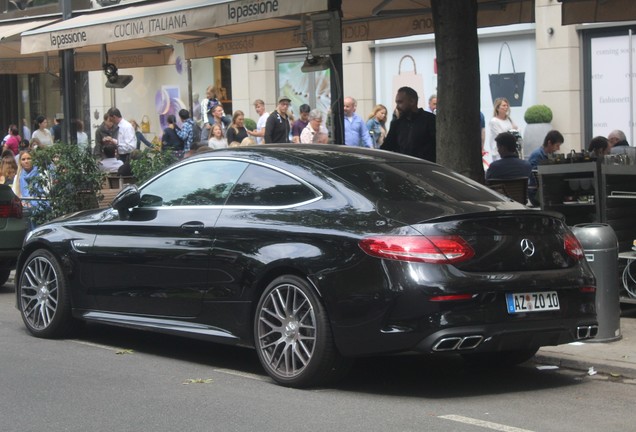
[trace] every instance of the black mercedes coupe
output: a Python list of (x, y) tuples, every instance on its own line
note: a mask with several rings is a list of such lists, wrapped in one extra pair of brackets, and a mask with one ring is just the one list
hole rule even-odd
[(255, 348), (265, 370), (279, 384), (294, 387), (321, 386), (342, 375), (355, 357), (399, 352), (456, 353), (473, 363), (511, 366), (530, 359), (540, 347), (587, 339), (596, 336), (595, 280), (581, 246), (560, 215), (527, 208), (442, 166), (390, 152), (341, 146), (292, 144), (252, 146), (219, 150), (190, 157), (166, 169), (140, 187), (128, 186), (113, 200), (112, 207), (71, 214), (33, 230), (26, 238), (16, 272), (17, 305), (28, 330), (36, 337), (63, 337), (72, 331), (77, 320), (148, 330)]

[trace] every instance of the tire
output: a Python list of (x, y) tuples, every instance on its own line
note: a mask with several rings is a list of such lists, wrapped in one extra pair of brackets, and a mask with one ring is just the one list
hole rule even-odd
[(35, 251), (30, 255), (21, 271), (16, 289), (18, 290), (18, 305), (23, 321), (30, 333), (37, 337), (46, 338), (55, 338), (69, 336), (73, 321), (71, 314), (71, 307), (69, 285), (58, 259), (49, 250), (41, 249)]
[(10, 274), (11, 271), (7, 269), (0, 269), (0, 287), (2, 286), (8, 281)]
[(462, 354), (464, 360), (473, 365), (480, 367), (492, 368), (493, 367), (513, 367), (531, 359), (537, 352), (540, 348), (533, 348), (526, 350), (518, 350), (495, 352)]
[(351, 361), (342, 357), (336, 349), (325, 309), (317, 295), (308, 283), (297, 276), (287, 275), (275, 279), (264, 291), (257, 305), (254, 323), (254, 336), (256, 349), (260, 361), (267, 373), (279, 384), (290, 387), (301, 388), (326, 384), (346, 373)]

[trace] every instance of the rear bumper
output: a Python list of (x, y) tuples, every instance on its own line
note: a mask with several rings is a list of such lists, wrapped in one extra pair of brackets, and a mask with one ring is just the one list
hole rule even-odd
[(598, 324), (594, 318), (588, 319), (574, 319), (557, 322), (531, 322), (525, 323), (517, 322), (512, 326), (505, 324), (492, 324), (484, 326), (470, 326), (440, 330), (426, 337), (417, 344), (414, 350), (425, 353), (446, 352), (476, 352), (491, 352), (532, 349), (544, 346), (554, 346), (589, 339), (595, 336), (598, 330)]

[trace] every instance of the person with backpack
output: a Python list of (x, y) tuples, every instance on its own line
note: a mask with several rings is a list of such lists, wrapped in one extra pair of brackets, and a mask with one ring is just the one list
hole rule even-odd
[(194, 130), (195, 123), (190, 117), (189, 111), (185, 109), (181, 109), (178, 114), (182, 122), (181, 129), (176, 131), (177, 134), (184, 144), (184, 149), (186, 152), (191, 149), (193, 141), (199, 143), (200, 139), (200, 128), (199, 131), (199, 137), (195, 140), (194, 134)]

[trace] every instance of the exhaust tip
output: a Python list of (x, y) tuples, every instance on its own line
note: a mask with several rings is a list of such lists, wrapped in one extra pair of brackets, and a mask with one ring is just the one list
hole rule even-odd
[(460, 350), (464, 350), (473, 349), (477, 347), (483, 340), (483, 336), (477, 335), (473, 336), (471, 336), (465, 337), (459, 345), (458, 348)]
[(578, 326), (576, 335), (577, 339), (587, 339), (596, 337), (598, 333), (598, 327), (597, 325), (593, 325), (591, 326)]
[(449, 338), (443, 338), (433, 346), (433, 351), (451, 351), (457, 349), (463, 338), (457, 337), (453, 337)]
[(445, 351), (464, 350), (468, 350), (476, 348), (483, 340), (483, 336), (479, 335), (471, 335), (469, 336), (444, 338), (437, 342), (433, 347), (433, 351)]

